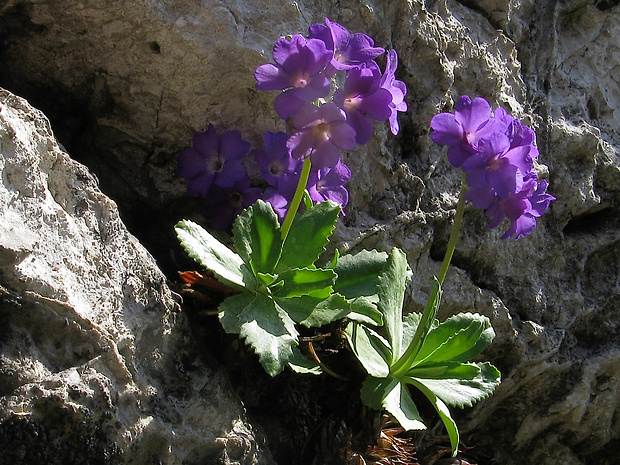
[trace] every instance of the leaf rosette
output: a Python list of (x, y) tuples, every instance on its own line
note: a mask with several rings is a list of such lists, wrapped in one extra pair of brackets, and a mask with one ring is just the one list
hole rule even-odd
[(461, 407), (469, 406), (491, 394), (500, 381), (500, 372), (490, 363), (470, 362), (491, 342), (495, 334), (487, 317), (473, 313), (459, 313), (440, 323), (435, 317), (441, 298), (441, 286), (437, 280), (424, 312), (420, 314), (409, 314), (403, 320), (402, 309), (408, 269), (405, 256), (400, 250), (394, 249), (390, 255), (384, 272), (379, 279), (377, 304), (385, 321), (385, 338), (372, 328), (359, 323), (350, 323), (345, 332), (353, 351), (369, 374), (362, 387), (361, 394), (363, 402), (371, 408), (388, 410), (405, 429), (425, 429), (425, 425), (409, 392), (408, 386), (414, 386), (427, 397), (438, 413), (448, 431), (454, 455), (459, 444), (459, 433), (448, 407), (453, 406)]
[(233, 226), (233, 251), (200, 226), (188, 220), (180, 221), (175, 228), (180, 242), (190, 256), (213, 273), (217, 280), (241, 292), (224, 300), (217, 311), (225, 332), (238, 334), (258, 354), (260, 363), (271, 376), (278, 375), (288, 364), (294, 371), (317, 373), (317, 367), (307, 363), (297, 347), (299, 334), (295, 326), (318, 327), (350, 315), (354, 319), (378, 324), (382, 322), (380, 313), (369, 302), (376, 300), (376, 281), (388, 255), (375, 252), (366, 252), (355, 256), (367, 267), (360, 268), (355, 259), (344, 257), (340, 260), (336, 257), (329, 267), (321, 268), (315, 264), (323, 253), (335, 226), (341, 208), (338, 204), (328, 201), (315, 205), (307, 204), (305, 210), (296, 216), (284, 240), (278, 219), (270, 204), (260, 200), (239, 215)]

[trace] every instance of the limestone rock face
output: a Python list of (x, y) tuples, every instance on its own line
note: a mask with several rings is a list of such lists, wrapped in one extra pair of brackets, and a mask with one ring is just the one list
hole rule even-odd
[(171, 464), (188, 463), (270, 463), (269, 455), (260, 450), (258, 441), (224, 375), (199, 355), (178, 302), (152, 257), (124, 227), (114, 203), (99, 190), (97, 182), (86, 167), (72, 160), (57, 144), (45, 116), (22, 99), (2, 89), (0, 96), (0, 317), (0, 446), (3, 451), (2, 463), (101, 463)]
[[(184, 183), (174, 176), (176, 154), (190, 143), (193, 133), (212, 123), (220, 130), (237, 129), (258, 148), (264, 131), (285, 129), (273, 110), (273, 94), (254, 91), (253, 69), (271, 59), (271, 46), (279, 36), (306, 32), (308, 26), (328, 16), (354, 32), (369, 33), (378, 45), (399, 51), (398, 78), (407, 83), (409, 112), (400, 116), (401, 132), (396, 138), (379, 122), (373, 140), (343, 157), (354, 174), (348, 186), (352, 200), (336, 235), (341, 250), (402, 247), (415, 274), (408, 299), (411, 310), (420, 309), (429, 290), (428, 275), (436, 273), (447, 242), (461, 176), (445, 161), (445, 150), (431, 143), (429, 123), (434, 113), (451, 110), (459, 95), (484, 96), (495, 106), (502, 106), (536, 129), (541, 154), (536, 170), (550, 182), (549, 192), (558, 198), (532, 235), (517, 242), (499, 240), (503, 230), (486, 231), (484, 214), (468, 207), (455, 259), (446, 282), (441, 318), (459, 311), (477, 311), (491, 318), (498, 337), (484, 355), (503, 371), (503, 383), (491, 398), (464, 412), (459, 422), (471, 439), (501, 463), (615, 464), (616, 452), (612, 446), (620, 440), (620, 134), (619, 46), (620, 8), (617, 1), (449, 0), (304, 0), (121, 2), (84, 1), (65, 3), (8, 0), (0, 6), (0, 83), (45, 111), (71, 155), (88, 166), (100, 178), (102, 189), (116, 201), (129, 230), (144, 243), (170, 277), (175, 270), (169, 251), (173, 246), (172, 225), (187, 215), (200, 220), (201, 204), (184, 196)], [(21, 268), (13, 264), (36, 245), (37, 229), (21, 224), (6, 233), (2, 259), (13, 277)], [(50, 301), (21, 296), (21, 306), (62, 308), (63, 295), (43, 293), (59, 278), (54, 264), (42, 269), (34, 291)], [(68, 232), (63, 252), (81, 250)], [(16, 199), (40, 198), (43, 194), (32, 187)], [(71, 198), (68, 210), (82, 211), (84, 202)], [(83, 294), (107, 300), (109, 294), (86, 289)], [(85, 310), (80, 315), (91, 324), (104, 325)], [(117, 343), (128, 338), (120, 328), (110, 338)], [(129, 288), (143, 282), (143, 274), (128, 278)], [(147, 293), (138, 306), (158, 299)], [(132, 318), (120, 318), (119, 322), (130, 327)], [(100, 317), (114, 320), (113, 309)], [(149, 318), (163, 318), (164, 309)]]

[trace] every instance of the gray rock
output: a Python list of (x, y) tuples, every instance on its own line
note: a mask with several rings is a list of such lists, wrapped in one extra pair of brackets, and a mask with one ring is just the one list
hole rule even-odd
[(186, 317), (180, 310), (178, 296), (171, 292), (153, 258), (127, 230), (120, 219), (114, 202), (102, 194), (93, 175), (59, 148), (45, 116), (22, 99), (0, 89), (0, 333), (0, 444), (3, 463), (91, 464), (270, 463), (269, 453), (264, 451), (225, 375), (202, 355), (198, 343), (191, 335)]
[[(265, 130), (285, 129), (272, 110), (273, 94), (254, 91), (252, 72), (260, 64), (270, 60), (271, 45), (281, 35), (303, 32), (326, 15), (353, 30), (370, 34), (379, 45), (399, 51), (399, 78), (407, 82), (409, 111), (401, 117), (402, 134), (393, 138), (382, 123), (376, 125), (376, 136), (366, 145), (344, 156), (354, 175), (349, 185), (351, 201), (336, 237), (341, 250), (404, 248), (416, 276), (410, 290), (409, 307), (420, 309), (429, 289), (427, 277), (436, 271), (445, 249), (460, 176), (445, 160), (445, 150), (429, 141), (429, 120), (436, 112), (450, 110), (460, 94), (480, 95), (510, 111), (537, 130), (541, 155), (536, 170), (550, 181), (549, 191), (558, 198), (532, 235), (517, 242), (499, 240), (502, 231), (487, 231), (485, 215), (468, 207), (453, 265), (445, 285), (442, 317), (460, 311), (477, 311), (491, 317), (498, 336), (485, 355), (502, 369), (504, 382), (491, 398), (464, 412), (459, 421), (471, 441), (505, 464), (529, 463), (610, 464), (617, 460), (613, 446), (620, 438), (620, 338), (620, 188), (620, 108), (618, 40), (620, 9), (612, 0), (551, 2), (517, 1), (378, 1), (216, 1), (128, 2), (109, 4), (87, 0), (63, 9), (51, 2), (9, 1), (0, 6), (0, 57), (7, 66), (0, 68), (0, 84), (26, 97), (49, 116), (63, 145), (99, 177), (103, 190), (115, 199), (129, 229), (148, 247), (168, 275), (177, 270), (170, 258), (172, 224), (184, 216), (200, 220), (200, 204), (183, 197), (184, 183), (174, 176), (176, 154), (190, 142), (193, 132), (213, 123), (221, 130), (238, 129), (257, 147)], [(0, 262), (9, 265), (35, 246), (37, 233), (21, 224), (4, 228), (6, 240)]]

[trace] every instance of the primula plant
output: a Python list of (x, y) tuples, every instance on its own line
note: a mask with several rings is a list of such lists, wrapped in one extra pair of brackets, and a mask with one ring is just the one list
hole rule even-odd
[[(466, 407), (491, 394), (500, 381), (500, 372), (488, 362), (473, 362), (491, 342), (495, 334), (487, 317), (472, 313), (459, 313), (440, 323), (435, 317), (441, 301), (442, 285), (454, 251), (466, 200), (490, 217), (489, 228), (498, 227), (506, 218), (510, 224), (502, 239), (521, 238), (530, 234), (554, 197), (546, 193), (547, 181), (539, 181), (533, 165), (538, 153), (534, 131), (500, 108), (493, 110), (484, 98), (459, 97), (454, 113), (440, 113), (430, 121), (432, 141), (449, 147), (446, 155), (453, 166), (462, 170), (462, 186), (453, 227), (443, 263), (423, 313), (403, 314), (404, 293), (412, 275), (403, 252), (362, 251), (351, 255), (325, 257), (326, 246), (349, 197), (345, 186), (352, 174), (339, 155), (371, 140), (375, 121), (388, 121), (393, 134), (399, 134), (398, 113), (407, 111), (405, 83), (396, 79), (397, 52), (376, 47), (371, 37), (350, 31), (326, 18), (324, 24), (312, 24), (306, 37), (299, 34), (277, 40), (273, 48), (273, 62), (259, 66), (254, 74), (258, 91), (276, 91), (274, 112), (287, 121), (291, 133), (265, 133), (264, 148), (252, 150), (236, 130), (218, 134), (213, 126), (194, 136), (193, 146), (180, 153), (178, 175), (188, 179), (188, 193), (205, 199), (207, 217), (213, 229), (226, 229), (232, 224), (232, 249), (194, 222), (183, 220), (175, 228), (186, 252), (232, 291), (218, 308), (218, 317), (225, 331), (239, 335), (253, 349), (267, 373), (274, 377), (288, 366), (297, 373), (321, 373), (321, 365), (300, 351), (299, 326), (320, 327), (338, 320), (347, 322), (344, 333), (352, 353), (368, 373), (361, 387), (362, 401), (373, 409), (386, 410), (406, 429), (425, 429), (424, 422), (408, 389), (417, 388), (436, 409), (450, 437), (453, 454), (457, 452), (460, 437), (448, 406)], [(264, 179), (263, 189), (252, 185), (240, 160), (251, 152)], [(385, 54), (383, 71), (375, 60)]]

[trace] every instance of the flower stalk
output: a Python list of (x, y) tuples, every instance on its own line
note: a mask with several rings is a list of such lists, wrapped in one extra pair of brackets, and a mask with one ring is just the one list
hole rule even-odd
[(439, 285), (442, 285), (448, 270), (456, 245), (464, 212), (465, 198), (465, 193), (467, 189), (466, 178), (466, 174), (463, 172), (461, 180), (461, 186), (458, 203), (457, 204), (456, 213), (451, 233), (446, 251), (438, 276)]
[(426, 335), (430, 329), (437, 312), (440, 302), (442, 292), (441, 288), (451, 261), (456, 245), (464, 212), (466, 185), (465, 174), (462, 174), (461, 187), (454, 221), (446, 252), (438, 276), (435, 280), (432, 291), (429, 296), (419, 324), (413, 337), (409, 345), (402, 355), (392, 366), (390, 371), (392, 376), (397, 377), (403, 376), (413, 366), (413, 362), (424, 342)]
[(288, 211), (283, 222), (281, 229), (281, 237), (283, 242), (286, 240), (295, 216), (299, 208), (308, 180), (311, 169), (311, 160), (308, 156), (304, 161), (301, 172), (299, 181)]

